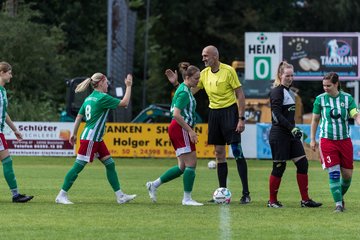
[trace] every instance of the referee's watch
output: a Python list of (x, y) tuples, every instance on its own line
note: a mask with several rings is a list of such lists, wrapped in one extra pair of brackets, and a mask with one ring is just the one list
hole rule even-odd
[(243, 116), (242, 116), (238, 118), (240, 119), (239, 120), (245, 121), (245, 117)]

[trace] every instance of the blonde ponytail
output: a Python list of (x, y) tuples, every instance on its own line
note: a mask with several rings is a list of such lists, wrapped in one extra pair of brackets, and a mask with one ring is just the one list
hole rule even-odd
[(280, 63), (278, 67), (277, 73), (275, 77), (274, 84), (273, 82), (273, 87), (277, 87), (277, 86), (281, 85), (281, 76), (284, 72), (284, 69), (290, 68), (293, 69), (293, 65), (286, 62), (287, 61), (284, 61), (280, 62)]
[(77, 86), (75, 90), (75, 93), (81, 92), (85, 91), (88, 87), (91, 81), (91, 78), (88, 78), (86, 79), (79, 84)]
[(104, 74), (100, 73), (94, 73), (91, 78), (88, 78), (86, 79), (77, 86), (75, 90), (75, 93), (82, 92), (86, 90), (90, 84), (91, 82), (92, 87), (95, 88), (96, 88), (99, 82), (105, 79), (106, 81), (106, 76)]

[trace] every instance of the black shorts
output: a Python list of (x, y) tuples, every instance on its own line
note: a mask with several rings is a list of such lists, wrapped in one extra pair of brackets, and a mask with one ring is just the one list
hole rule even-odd
[(208, 124), (208, 144), (213, 145), (224, 145), (228, 144), (241, 142), (241, 134), (235, 131), (238, 123), (239, 119), (237, 104), (234, 104), (229, 107), (218, 109), (210, 109), (209, 113)]
[(275, 160), (288, 160), (296, 158), (305, 155), (305, 153), (303, 145), (300, 139), (297, 139), (293, 137), (290, 133), (285, 133), (280, 131), (274, 130), (273, 128), (270, 130), (269, 141), (272, 153), (272, 159)]

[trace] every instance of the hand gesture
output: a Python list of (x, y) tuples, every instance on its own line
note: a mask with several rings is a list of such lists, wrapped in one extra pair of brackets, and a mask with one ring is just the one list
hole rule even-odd
[(242, 133), (245, 129), (245, 122), (241, 120), (239, 120), (235, 130), (237, 133)]
[(75, 143), (76, 143), (77, 137), (76, 135), (72, 135), (69, 140), (70, 143), (73, 147)]
[(316, 148), (315, 150), (316, 146), (316, 141), (315, 140), (311, 140), (310, 143), (310, 147), (315, 153)]
[(196, 132), (192, 130), (192, 131), (189, 132), (190, 139), (192, 143), (196, 144), (198, 141), (198, 136)]
[(17, 139), (17, 141), (22, 141), (23, 139), (22, 135), (18, 130), (14, 132), (15, 135)]
[(133, 76), (130, 74), (128, 74), (125, 80), (125, 83), (126, 87), (131, 87), (132, 85), (133, 80)]
[(175, 86), (176, 85), (178, 84), (178, 75), (176, 69), (174, 73), (171, 69), (167, 69), (165, 72), (165, 74), (167, 77), (170, 83)]

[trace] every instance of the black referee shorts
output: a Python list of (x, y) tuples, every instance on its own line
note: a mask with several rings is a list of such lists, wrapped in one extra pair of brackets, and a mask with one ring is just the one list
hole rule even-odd
[(234, 104), (226, 108), (216, 109), (210, 109), (209, 113), (208, 124), (208, 144), (213, 145), (224, 145), (234, 143), (241, 142), (241, 137), (240, 133), (236, 132), (236, 127), (238, 123), (239, 119), (237, 104)]

